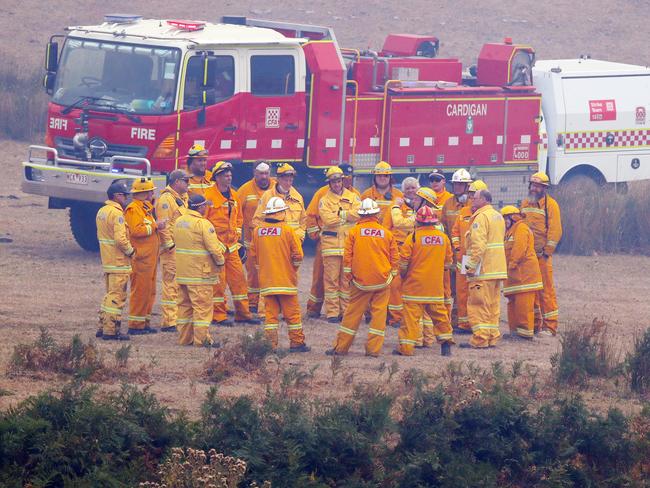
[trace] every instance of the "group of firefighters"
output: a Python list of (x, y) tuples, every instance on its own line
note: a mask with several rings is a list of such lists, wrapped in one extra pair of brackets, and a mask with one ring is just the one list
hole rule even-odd
[[(550, 179), (542, 172), (530, 176), (529, 195), (519, 208), (508, 205), (497, 212), (487, 185), (462, 168), (453, 173), (450, 193), (443, 173), (434, 169), (429, 176), (430, 186), (421, 186), (416, 178), (406, 177), (397, 190), (390, 165), (382, 160), (373, 169), (373, 185), (362, 193), (352, 186), (353, 168), (347, 164), (330, 167), (325, 174), (326, 185), (317, 190), (308, 207), (293, 185), (296, 171), (290, 164), (280, 164), (273, 178), (268, 162), (257, 162), (252, 179), (236, 190), (232, 186), (233, 166), (224, 160), (207, 170), (208, 151), (197, 144), (188, 151), (187, 170), (176, 169), (169, 174), (167, 186), (156, 200), (151, 178), (135, 179), (130, 188), (119, 179), (108, 188), (108, 199), (97, 215), (97, 230), (106, 285), (96, 336), (106, 340), (129, 340), (129, 336), (159, 332), (151, 324), (159, 262), (162, 276), (162, 332), (177, 332), (179, 345), (213, 345), (209, 325), (232, 326), (235, 322), (263, 326), (267, 339), (277, 348), (281, 316), (287, 324), (291, 352), (307, 352), (298, 295), (298, 271), (303, 259), (303, 241), (307, 236), (316, 242), (311, 289), (307, 303), (307, 318), (319, 318), (324, 308), (326, 322), (339, 325), (335, 340), (327, 355), (346, 355), (364, 317), (368, 326), (366, 356), (380, 355), (387, 325), (398, 328), (398, 345), (393, 354), (411, 356), (416, 348), (441, 344), (441, 355), (450, 356), (454, 333), (472, 335), (461, 347), (482, 348), (494, 347), (500, 339), (499, 325), (501, 288), (508, 301), (509, 340), (532, 341), (535, 334), (556, 335), (559, 314), (552, 275), (552, 256), (562, 234), (559, 205), (547, 193)], [(130, 281), (127, 334), (119, 331)], [(235, 310), (228, 310), (227, 287)]]

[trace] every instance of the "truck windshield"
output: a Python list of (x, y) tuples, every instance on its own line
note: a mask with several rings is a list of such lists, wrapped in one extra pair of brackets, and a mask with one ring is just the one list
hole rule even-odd
[(81, 97), (96, 97), (126, 111), (139, 114), (165, 114), (173, 111), (176, 92), (180, 50), (173, 48), (165, 48), (72, 38), (68, 38), (62, 54), (52, 101), (59, 104), (66, 105), (73, 103)]

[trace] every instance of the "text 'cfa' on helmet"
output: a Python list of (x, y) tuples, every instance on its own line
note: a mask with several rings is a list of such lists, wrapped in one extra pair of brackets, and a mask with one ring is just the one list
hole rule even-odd
[(358, 211), (359, 215), (374, 215), (379, 213), (380, 209), (376, 201), (370, 198), (365, 198), (361, 203), (361, 205)]

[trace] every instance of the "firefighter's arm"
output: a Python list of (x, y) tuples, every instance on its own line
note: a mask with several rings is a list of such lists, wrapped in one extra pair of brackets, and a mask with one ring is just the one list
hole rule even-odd
[(134, 255), (135, 251), (130, 242), (127, 235), (127, 230), (123, 216), (119, 215), (114, 219), (113, 224), (113, 233), (115, 242), (118, 249), (127, 256), (130, 257)]
[(254, 229), (260, 225), (263, 221), (264, 217), (263, 210), (265, 209), (268, 198), (266, 198), (266, 194), (265, 192), (259, 200), (251, 222), (251, 229)]
[(288, 226), (285, 227), (288, 229), (288, 234), (290, 237), (290, 251), (292, 263), (295, 268), (298, 268), (302, 263), (304, 256), (302, 248), (302, 242), (297, 232), (296, 232)]
[[(414, 225), (415, 218), (414, 214), (409, 217), (405, 217), (402, 210), (399, 206), (394, 206), (390, 209), (390, 216), (392, 220), (393, 227), (398, 229), (403, 230), (411, 229)], [(385, 216), (389, 215), (387, 211)]]
[(460, 222), (460, 217), (456, 219), (456, 220), (452, 227), (450, 234), (451, 244), (452, 248), (457, 260), (460, 260), (458, 255), (460, 251), (460, 227), (459, 220)]
[(468, 275), (473, 276), (477, 267), (481, 262), (487, 247), (487, 230), (486, 215), (478, 215), (475, 220), (470, 230), (470, 243), (468, 250), (469, 259), (466, 265)]
[(390, 233), (389, 253), (389, 257), (391, 266), (391, 274), (395, 277), (398, 273), (400, 260), (400, 256), (396, 240), (392, 233)]
[(242, 238), (243, 218), (243, 213), (242, 208), (238, 202), (236, 198), (234, 201), (235, 210), (236, 214), (235, 219), (237, 238), (238, 242)]
[[(156, 203), (156, 215), (159, 220), (166, 220), (167, 222), (171, 222), (173, 217), (173, 210), (166, 193), (165, 192)], [(161, 243), (161, 247), (163, 251), (168, 250), (174, 247), (174, 241), (171, 227), (167, 225), (158, 230)]]
[(151, 236), (156, 231), (157, 227), (153, 217), (149, 218), (140, 210), (130, 206), (125, 210), (125, 220), (131, 236), (134, 237), (144, 237)]
[(400, 273), (402, 277), (406, 276), (411, 258), (413, 247), (413, 234), (409, 234), (400, 249), (400, 262), (399, 260)]
[(562, 227), (559, 207), (555, 201), (552, 201), (548, 206), (547, 210), (548, 214), (548, 224), (547, 241), (543, 251), (544, 255), (551, 256), (554, 252), (562, 236)]
[(353, 250), (355, 239), (355, 229), (351, 231), (346, 239), (344, 246), (343, 265), (344, 278), (348, 281), (352, 279), (352, 267)]
[(304, 202), (301, 202), (301, 210), (298, 223), (300, 224), (296, 230), (296, 233), (301, 242), (305, 239), (307, 224), (307, 219), (306, 212), (304, 206)]
[(322, 197), (321, 192), (317, 191), (312, 198), (306, 210), (306, 232), (309, 237), (313, 240), (318, 240), (320, 236), (320, 227), (318, 222), (319, 212), (319, 204)]
[(529, 238), (533, 236), (525, 225), (526, 224), (519, 224), (512, 235), (514, 239), (508, 262), (508, 268), (511, 270), (516, 269), (523, 260), (524, 260), (528, 246)]
[(355, 222), (360, 219), (358, 212), (361, 205), (361, 201), (355, 193), (352, 197), (350, 208), (347, 212), (346, 217), (347, 222)]
[(345, 220), (342, 221), (339, 213), (339, 209), (338, 204), (324, 197), (319, 204), (319, 216), (324, 226), (336, 226), (342, 224)]
[(454, 257), (453, 253), (449, 239), (445, 236), (444, 240), (445, 250), (445, 258), (444, 265), (445, 269), (452, 269), (453, 267)]
[(226, 263), (223, 254), (226, 248), (220, 241), (216, 235), (215, 229), (211, 223), (206, 220), (202, 220), (201, 224), (204, 246), (211, 256), (217, 266), (222, 266)]

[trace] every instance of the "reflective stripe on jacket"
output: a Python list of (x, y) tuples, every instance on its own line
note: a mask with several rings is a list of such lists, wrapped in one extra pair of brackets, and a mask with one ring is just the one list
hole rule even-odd
[(153, 206), (149, 201), (133, 200), (127, 207), (125, 211), (125, 220), (129, 231), (129, 235), (131, 243), (136, 250), (137, 255), (137, 259), (141, 258), (143, 259), (159, 252), (159, 238), (156, 221), (153, 212)]
[(167, 219), (167, 224), (165, 229), (159, 231), (161, 242), (162, 249), (168, 249), (172, 247), (174, 243), (173, 238), (173, 231), (175, 223), (182, 213), (187, 210), (188, 202), (188, 194), (179, 195), (172, 187), (168, 186), (161, 192), (160, 198), (157, 201), (155, 206), (156, 210), (156, 217), (159, 219)]
[[(269, 188), (263, 189), (258, 186), (254, 178), (253, 178), (237, 189), (238, 203), (242, 214), (243, 224), (243, 237), (245, 247), (250, 247), (251, 238), (254, 227), (253, 222), (253, 218), (257, 209), (259, 200), (262, 195)], [(271, 179), (270, 185), (274, 185), (274, 179)]]
[(188, 210), (177, 219), (173, 233), (175, 243), (176, 275), (177, 284), (188, 285), (213, 285), (219, 282), (219, 271), (217, 267), (224, 264), (224, 257), (225, 247), (218, 239), (213, 225), (199, 213), (193, 210)]
[(554, 252), (562, 236), (562, 229), (560, 209), (558, 203), (551, 197), (546, 195), (536, 203), (527, 199), (522, 202), (520, 211), (524, 214), (526, 222), (533, 233), (535, 240), (535, 250), (537, 254), (544, 254), (551, 256)]
[(229, 252), (236, 252), (241, 246), (240, 241), (243, 223), (243, 219), (238, 202), (238, 193), (232, 188), (230, 188), (230, 197), (226, 198), (214, 184), (211, 188), (207, 189), (204, 195), (206, 199), (212, 203), (212, 207), (208, 208), (206, 217), (213, 225), (219, 239), (227, 248)]
[(191, 195), (193, 194), (204, 195), (206, 190), (212, 187), (214, 183), (211, 181), (212, 173), (207, 169), (203, 176), (197, 176), (190, 174), (188, 189), (188, 194)]
[(373, 185), (361, 194), (360, 199), (371, 198), (377, 203), (380, 209), (379, 222), (383, 221), (385, 214), (393, 205), (396, 198), (403, 198), (403, 193), (398, 189), (391, 186), (389, 192), (382, 193)]
[(265, 216), (262, 212), (265, 210), (267, 202), (273, 197), (278, 197), (282, 199), (289, 208), (285, 211), (285, 224), (294, 229), (301, 241), (305, 239), (306, 225), (306, 214), (304, 206), (304, 201), (302, 196), (293, 186), (289, 191), (288, 196), (277, 191), (277, 183), (271, 186), (260, 198), (253, 220), (253, 227), (260, 225), (263, 221)]
[(342, 195), (338, 195), (330, 190), (322, 197), (319, 203), (319, 215), (322, 227), (321, 234), (321, 247), (323, 256), (343, 256), (345, 240), (350, 230), (359, 218), (358, 212), (360, 205), (359, 197), (354, 193), (344, 188)]
[(507, 270), (504, 247), (505, 225), (503, 216), (490, 205), (485, 205), (473, 214), (470, 221), (470, 228), (467, 234), (467, 254), (469, 258), (469, 269), (476, 269), (480, 263), (480, 273), (473, 276), (468, 276), (468, 281), (489, 280), (505, 280), (507, 276)]
[(122, 207), (118, 203), (111, 200), (107, 200), (104, 205), (98, 212), (96, 217), (97, 233), (100, 249), (101, 262), (105, 273), (131, 273), (131, 262), (130, 257), (133, 253), (134, 249), (129, 240), (128, 234), (128, 230), (126, 226)]
[(503, 292), (505, 296), (517, 293), (540, 290), (543, 288), (542, 278), (537, 257), (534, 248), (534, 236), (524, 221), (520, 220), (512, 225), (506, 232), (505, 237), (505, 251), (508, 269), (508, 278), (504, 285)]
[(401, 244), (414, 229), (415, 225), (415, 211), (405, 203), (400, 206), (393, 206), (385, 213), (383, 221), (383, 226), (392, 231), (397, 242)]

